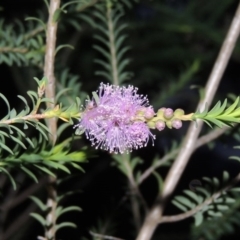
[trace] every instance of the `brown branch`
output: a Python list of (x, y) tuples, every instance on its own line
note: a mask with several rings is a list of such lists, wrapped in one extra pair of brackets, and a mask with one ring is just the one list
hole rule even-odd
[[(45, 55), (44, 72), (44, 76), (47, 77), (48, 81), (46, 88), (46, 97), (50, 99), (51, 102), (47, 102), (47, 107), (52, 108), (54, 108), (55, 104), (55, 79), (54, 70), (55, 56), (56, 42), (57, 26), (57, 22), (54, 21), (53, 18), (55, 11), (59, 8), (60, 4), (60, 0), (52, 0), (50, 1), (49, 12), (49, 17), (47, 26), (46, 39), (46, 51)], [(55, 143), (56, 139), (56, 133), (57, 129), (56, 118), (53, 118), (48, 121), (48, 126), (50, 130), (51, 136), (50, 134), (50, 138), (53, 144)]]
[(32, 203), (20, 216), (16, 216), (14, 221), (12, 222), (11, 223), (10, 227), (6, 230), (1, 239), (2, 240), (6, 240), (10, 238), (21, 226), (24, 226), (22, 225), (27, 223), (26, 222), (29, 218), (30, 220), (29, 215), (30, 213), (36, 210), (37, 206), (36, 205)]
[(34, 184), (29, 187), (26, 189), (20, 194), (17, 197), (13, 198), (12, 198), (1, 205), (0, 204), (0, 209), (3, 209), (4, 211), (8, 211), (14, 207), (18, 205), (28, 198), (29, 196), (38, 190), (44, 185), (45, 185), (47, 181), (46, 178), (42, 178), (37, 184)]
[[(156, 202), (147, 216), (136, 240), (150, 240), (162, 216), (163, 211), (167, 200), (174, 190), (188, 162), (191, 155), (194, 150), (197, 138), (201, 130), (202, 124), (203, 122), (199, 121), (197, 129), (194, 122), (190, 126), (180, 151), (169, 172), (166, 178), (163, 190), (161, 196), (158, 196)], [(205, 88), (205, 94), (204, 98), (200, 101), (198, 105), (198, 109), (203, 109), (204, 105), (206, 102), (210, 105), (214, 96), (231, 55), (239, 35), (240, 29), (240, 3), (237, 10), (230, 27), (227, 35), (224, 41), (219, 54), (215, 63), (212, 71), (209, 77), (207, 84)]]
[[(16, 196), (15, 195), (8, 197), (4, 203), (0, 206), (1, 212), (1, 218), (5, 218), (7, 215), (9, 210), (10, 210), (14, 207), (20, 204), (25, 200), (33, 193), (43, 186), (46, 182), (47, 178), (42, 178), (38, 184), (34, 184), (25, 190), (20, 194)], [(20, 214), (19, 219), (18, 217), (4, 233), (1, 229), (0, 235), (0, 239), (5, 240), (3, 239), (8, 239), (8, 238), (12, 233), (12, 231), (16, 232), (28, 219), (28, 215), (25, 214), (28, 213), (32, 211), (36, 208), (36, 205), (32, 204), (31, 203), (31, 207), (24, 212)], [(12, 192), (16, 193), (16, 190)]]
[[(47, 103), (47, 107), (54, 108), (55, 104), (55, 77), (54, 73), (55, 55), (56, 43), (57, 33), (57, 29), (58, 23), (54, 19), (54, 15), (57, 9), (59, 9), (60, 4), (60, 0), (50, 0), (49, 11), (49, 15), (46, 34), (46, 48), (44, 68), (44, 74), (46, 78), (47, 76), (48, 82), (46, 88), (46, 97), (50, 99), (51, 103)], [(50, 210), (46, 218), (49, 227), (45, 230), (45, 237), (48, 239), (55, 240), (56, 218), (56, 209), (57, 205), (56, 198), (57, 194), (56, 189), (56, 178), (49, 176), (48, 195), (47, 205)], [(50, 131), (50, 135), (49, 137), (52, 144), (54, 145), (56, 141), (57, 135), (57, 118), (51, 118), (47, 123)]]
[(133, 172), (129, 162), (128, 157), (126, 154), (123, 154), (122, 157), (122, 163), (125, 167), (127, 171), (127, 176), (129, 184), (130, 192), (130, 198), (133, 216), (135, 225), (136, 225), (136, 229), (137, 231), (140, 229), (141, 225), (141, 218), (139, 204), (136, 198), (138, 198), (141, 202), (144, 209), (145, 213), (148, 212), (148, 208), (147, 204), (138, 187), (138, 185), (134, 178)]
[(37, 27), (36, 29), (34, 29), (26, 34), (25, 33), (24, 39), (26, 40), (33, 37), (39, 33), (45, 30), (46, 29), (42, 26)]
[(35, 120), (47, 118), (49, 117), (45, 115), (47, 114), (42, 113), (44, 114), (31, 114), (21, 117), (17, 117), (10, 119), (6, 120), (2, 120), (1, 119), (0, 124), (12, 124), (20, 120), (26, 121), (30, 121), (34, 119)]
[(29, 49), (25, 48), (15, 48), (7, 47), (3, 47), (1, 48), (0, 49), (0, 53), (9, 52), (22, 53), (26, 53), (30, 50)]

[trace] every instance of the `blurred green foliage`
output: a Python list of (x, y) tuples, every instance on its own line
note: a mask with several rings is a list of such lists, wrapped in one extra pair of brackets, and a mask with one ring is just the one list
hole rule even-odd
[[(119, 27), (126, 23), (126, 28), (122, 29), (122, 35), (127, 35), (118, 51), (127, 46), (131, 47), (124, 52), (125, 59), (131, 59), (125, 67), (123, 71), (134, 73), (130, 80), (124, 79), (124, 84), (132, 84), (138, 87), (141, 94), (147, 94), (152, 105), (156, 108), (164, 107), (184, 108), (186, 112), (194, 111), (199, 97), (198, 89), (203, 89), (239, 1), (235, 0), (226, 0), (222, 1), (212, 0), (141, 0), (137, 1), (121, 0), (124, 14), (117, 21)], [(42, 77), (43, 56), (44, 52), (44, 24), (47, 19), (47, 11), (44, 1), (38, 0), (25, 0), (17, 1), (1, 0), (0, 30), (0, 64), (2, 84), (1, 91), (16, 108), (19, 113), (23, 105), (12, 96), (19, 94), (24, 95), (28, 89), (34, 89), (33, 77)], [(91, 92), (97, 89), (101, 81), (105, 82), (112, 80), (99, 75), (95, 76), (95, 71), (102, 71), (102, 62), (106, 61), (100, 52), (95, 50), (93, 46), (100, 43), (94, 37), (102, 24), (94, 14), (97, 0), (86, 0), (66, 7), (60, 14), (57, 41), (58, 46), (62, 46), (56, 56), (56, 63), (57, 91), (63, 93), (59, 100), (65, 104), (69, 104), (77, 97), (82, 97), (83, 103), (87, 92)], [(81, 215), (72, 215), (79, 228), (75, 232), (61, 231), (60, 239), (80, 239), (80, 236), (90, 236), (87, 229), (98, 229), (99, 233), (110, 234), (129, 239), (133, 237), (134, 229), (132, 216), (129, 207), (126, 179), (115, 169), (109, 170), (110, 155), (99, 152), (97, 159), (86, 168), (87, 174), (71, 180), (62, 190), (68, 189), (70, 185), (76, 188), (83, 188), (86, 192), (85, 196), (70, 198), (73, 206), (81, 204), (84, 211)], [(148, 166), (157, 154), (162, 154), (165, 148), (169, 147), (173, 139), (181, 139), (185, 133), (185, 129), (176, 133), (167, 131), (162, 133), (155, 143), (155, 147), (133, 153), (134, 167), (141, 169)], [(9, 231), (14, 224), (15, 210), (19, 216), (26, 214), (22, 209), (31, 205), (25, 202), (14, 208), (4, 211), (0, 218), (0, 239), (4, 231), (9, 240), (31, 239), (37, 236), (31, 227), (33, 223), (27, 222), (26, 227), (22, 227), (21, 232), (15, 235)], [(225, 95), (229, 92), (237, 93), (238, 89), (234, 75), (238, 72), (240, 57), (240, 46), (238, 43), (228, 67), (231, 71), (227, 70), (218, 94)], [(2, 207), (7, 202), (8, 198), (21, 196), (21, 191), (30, 186), (27, 177), (13, 170), (11, 174), (23, 188), (11, 196), (10, 184), (1, 175), (2, 201)], [(142, 191), (146, 196), (147, 203), (151, 204), (156, 192), (152, 191), (160, 187), (150, 179), (143, 184)], [(109, 214), (111, 221), (115, 222), (114, 231), (105, 231), (106, 224), (97, 224), (103, 215), (102, 208), (114, 208)], [(188, 222), (184, 225), (174, 225), (179, 239), (185, 239), (188, 234)], [(162, 229), (161, 240), (170, 239), (172, 228)], [(87, 143), (84, 139), (72, 144), (74, 149), (78, 149)], [(193, 228), (190, 239), (194, 239), (195, 234), (199, 238), (198, 229)], [(40, 17), (43, 23), (30, 18), (25, 22), (25, 17)], [(42, 189), (38, 197), (43, 200), (46, 194)], [(165, 175), (166, 170), (160, 170), (161, 175)], [(73, 132), (66, 132), (67, 137), (71, 136)], [(159, 239), (160, 233), (156, 232), (156, 239)], [(0, 108), (4, 109), (3, 103), (0, 101)], [(134, 162), (142, 162), (141, 167)], [(234, 229), (235, 233), (239, 235), (239, 230)], [(160, 173), (154, 175), (161, 179)], [(214, 228), (222, 226), (215, 223)], [(218, 155), (224, 154), (222, 149)], [(117, 159), (117, 167), (121, 167)], [(219, 239), (220, 235), (216, 235), (215, 239)], [(63, 4), (70, 1), (64, 0)], [(70, 44), (74, 49), (69, 48)], [(70, 91), (62, 90), (66, 88)]]

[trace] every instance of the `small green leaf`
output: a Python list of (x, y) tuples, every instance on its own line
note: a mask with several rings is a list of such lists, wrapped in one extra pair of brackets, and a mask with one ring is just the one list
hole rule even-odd
[(10, 112), (10, 116), (8, 117), (12, 118), (15, 118), (17, 114), (16, 110), (13, 108)]
[(230, 158), (229, 156), (229, 159), (234, 160), (240, 161), (240, 157), (235, 156), (231, 156)]
[(57, 217), (59, 217), (65, 213), (72, 211), (82, 211), (82, 209), (80, 207), (76, 206), (71, 206), (64, 208), (60, 209), (59, 213), (58, 213)]
[(194, 192), (189, 190), (184, 190), (184, 193), (190, 197), (194, 200), (197, 201), (195, 202), (199, 204), (202, 203), (202, 199)]
[(82, 167), (77, 164), (73, 162), (70, 164), (75, 168), (79, 170), (84, 173), (85, 173), (85, 171)]
[(67, 227), (77, 228), (76, 224), (75, 224), (71, 222), (62, 222), (64, 223), (57, 224), (56, 228), (56, 232), (62, 228)]
[(61, 15), (63, 11), (61, 10), (63, 9), (58, 8), (60, 9), (56, 9), (53, 16), (53, 22), (55, 22), (59, 21)]
[(191, 202), (188, 198), (181, 196), (176, 196), (174, 199), (180, 203), (186, 206), (187, 207), (189, 207), (191, 209), (195, 207), (197, 205), (195, 203)]
[(231, 189), (228, 191), (236, 192), (240, 192), (240, 187), (236, 187)]
[(5, 143), (0, 142), (0, 147), (2, 148), (11, 154), (14, 155), (14, 154), (10, 148), (4, 144)]
[(111, 59), (111, 55), (108, 53), (110, 52), (108, 52), (104, 49), (103, 48), (98, 46), (99, 45), (93, 45), (93, 48), (102, 54), (106, 59), (110, 61)]
[(227, 99), (226, 98), (224, 102), (221, 106), (221, 102), (219, 101), (211, 111), (209, 111), (207, 115), (209, 115), (207, 116), (211, 115), (215, 117), (219, 115), (223, 112), (226, 107), (227, 103)]
[(202, 110), (204, 111), (200, 113), (200, 111), (199, 111), (193, 115), (196, 115), (196, 118), (203, 118), (207, 115), (208, 109), (207, 103), (206, 102), (204, 110)]
[(60, 49), (61, 50), (63, 48), (67, 48), (74, 49), (74, 47), (72, 45), (68, 44), (64, 44), (60, 45), (56, 48), (55, 53), (56, 56)]
[(206, 197), (204, 198), (209, 198), (211, 194), (205, 189), (202, 187), (196, 187), (197, 192), (203, 193), (202, 194)]
[(226, 197), (226, 198), (225, 202), (228, 203), (233, 203), (237, 200), (230, 197)]
[(31, 145), (32, 148), (35, 148), (34, 144), (30, 138), (25, 138), (27, 142)]
[[(0, 98), (2, 98), (6, 104), (7, 106), (8, 111), (6, 112), (10, 113), (10, 106), (8, 101), (6, 97), (1, 93), (0, 94)], [(4, 119), (8, 117), (9, 115), (9, 114), (5, 117), (4, 118)]]
[(34, 20), (40, 23), (44, 28), (46, 31), (46, 26), (44, 22), (40, 19), (35, 17), (29, 17), (25, 18), (26, 21), (33, 20)]
[(14, 179), (10, 173), (4, 168), (0, 168), (0, 170), (1, 170), (5, 173), (6, 173), (10, 180), (12, 184), (14, 190), (18, 189), (17, 188), (16, 183)]
[(158, 172), (154, 171), (153, 174), (157, 180), (159, 191), (160, 192), (162, 192), (163, 187), (164, 183), (164, 182), (161, 176)]
[(188, 208), (187, 208), (180, 203), (175, 200), (172, 200), (172, 204), (176, 206), (178, 208), (185, 212), (188, 211)]
[(19, 95), (16, 96), (21, 99), (24, 103), (26, 107), (27, 111), (28, 113), (30, 109), (26, 100), (23, 96)]
[(28, 169), (23, 166), (21, 166), (21, 169), (30, 177), (37, 183), (38, 183), (38, 180), (34, 174)]
[(229, 179), (229, 173), (226, 171), (224, 171), (223, 174), (223, 183), (227, 183)]
[(43, 227), (47, 226), (47, 222), (40, 214), (34, 213), (30, 213), (30, 217), (31, 216), (37, 220)]
[(81, 191), (79, 190), (75, 190), (73, 191), (69, 191), (57, 197), (57, 202), (59, 203), (61, 200), (66, 198), (67, 197), (72, 195), (81, 193)]
[(47, 206), (38, 198), (34, 196), (30, 196), (29, 198), (43, 211), (45, 211), (47, 208)]
[(92, 92), (93, 97), (97, 105), (99, 105), (99, 97), (97, 93), (96, 92)]
[(19, 139), (14, 137), (14, 136), (11, 135), (10, 138), (21, 146), (25, 149), (26, 149), (26, 147), (22, 141), (22, 140)]
[(142, 161), (140, 158), (136, 157), (132, 159), (131, 159), (130, 163), (132, 168), (133, 171), (137, 165), (143, 162)]
[(56, 177), (56, 175), (48, 169), (45, 167), (40, 166), (36, 164), (34, 165), (41, 170), (49, 175), (54, 176), (52, 177)]
[(202, 224), (203, 220), (203, 216), (202, 212), (198, 212), (198, 214), (197, 212), (195, 216), (194, 214), (195, 224), (195, 226), (198, 226)]
[(61, 9), (63, 10), (68, 6), (75, 3), (83, 3), (81, 2), (85, 3), (85, 1), (77, 0), (73, 1), (71, 1), (66, 3), (62, 5)]
[(213, 179), (213, 184), (216, 189), (218, 189), (220, 184), (218, 179), (215, 177)]
[(43, 163), (47, 165), (48, 166), (50, 166), (56, 169), (60, 169), (65, 172), (69, 174), (70, 174), (70, 170), (62, 164), (56, 162), (50, 161), (44, 161)]
[(234, 103), (226, 109), (224, 114), (227, 115), (231, 114), (233, 111), (237, 106), (239, 102), (239, 97), (237, 97)]
[(208, 215), (210, 216), (217, 217), (221, 217), (224, 215), (220, 212), (208, 211)]
[(229, 209), (229, 206), (227, 205), (218, 205), (216, 206), (218, 210), (223, 211), (225, 211)]

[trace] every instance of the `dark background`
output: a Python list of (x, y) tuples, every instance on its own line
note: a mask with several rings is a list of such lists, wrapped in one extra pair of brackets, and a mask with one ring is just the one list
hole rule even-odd
[[(122, 21), (128, 24), (126, 31), (128, 35), (126, 43), (132, 47), (127, 56), (132, 59), (128, 69), (134, 73), (134, 77), (128, 83), (138, 87), (141, 94), (148, 95), (151, 104), (157, 109), (161, 107), (182, 108), (189, 113), (194, 111), (199, 98), (199, 89), (204, 87), (236, 9), (239, 1), (229, 0), (220, 1), (214, 0), (179, 0), (151, 1), (143, 0), (133, 4), (132, 9), (127, 9)], [(115, 167), (111, 165), (113, 161), (110, 155), (104, 152), (94, 152), (95, 157), (91, 157), (88, 162), (82, 166), (87, 173), (82, 174), (73, 169), (72, 178), (59, 186), (58, 193), (65, 192), (69, 187), (83, 191), (68, 198), (63, 204), (79, 205), (84, 211), (80, 213), (71, 212), (63, 216), (65, 220), (71, 220), (77, 224), (77, 229), (65, 228), (59, 231), (57, 239), (62, 240), (90, 238), (89, 230), (95, 227), (96, 232), (104, 226), (112, 229), (112, 235), (125, 239), (133, 239), (135, 235), (131, 212), (127, 181), (124, 175)], [(73, 26), (68, 25), (67, 18), (74, 17), (74, 12), (63, 15), (59, 24), (58, 39), (58, 44), (69, 43), (74, 45), (74, 50), (65, 50), (56, 57), (56, 74), (63, 68), (68, 67), (72, 74), (79, 75), (82, 86), (82, 91), (89, 93), (97, 89), (100, 82), (105, 80), (93, 74), (99, 67), (93, 61), (98, 55), (92, 46), (96, 42), (93, 38), (94, 29), (84, 21), (80, 22), (81, 30), (77, 31)], [(212, 150), (207, 145), (197, 150), (193, 155), (176, 190), (177, 194), (189, 187), (190, 182), (195, 179), (200, 179), (205, 176), (222, 178), (222, 171), (227, 170), (233, 178), (239, 171), (239, 163), (228, 159), (233, 154), (237, 155), (239, 151), (231, 149), (233, 145), (238, 145), (237, 140), (225, 134), (216, 141)], [(24, 95), (27, 90), (34, 89), (33, 77), (41, 78), (43, 73), (38, 67), (30, 65), (21, 67), (0, 64), (1, 81), (1, 92), (9, 99), (11, 106), (20, 111), (21, 105), (15, 96), (19, 94)], [(44, 22), (47, 18), (45, 4), (40, 0), (1, 0), (0, 5), (2, 9), (0, 17), (4, 20), (4, 24), (12, 24), (17, 32), (16, 18), (24, 21), (26, 16), (40, 16)], [(184, 123), (184, 127), (179, 130), (166, 130), (160, 133), (154, 133), (157, 135), (154, 148), (150, 145), (146, 148), (133, 152), (132, 156), (139, 156), (144, 160), (140, 168), (145, 169), (150, 165), (154, 157), (163, 155), (165, 149), (170, 148), (173, 140), (180, 142), (186, 132), (188, 124)], [(225, 99), (229, 93), (239, 94), (239, 78), (240, 46), (238, 42), (224, 75), (214, 101)], [(161, 225), (155, 234), (155, 239), (167, 240), (191, 239), (191, 232), (192, 218), (180, 222)], [(35, 220), (27, 217), (24, 221), (18, 220), (18, 224), (7, 239), (11, 240), (36, 239), (37, 235), (43, 234), (43, 230)], [(14, 176), (19, 177), (20, 187), (17, 193), (12, 192), (10, 184), (7, 179), (2, 187), (2, 201), (6, 202), (16, 198), (32, 184), (26, 176), (19, 175), (15, 169)], [(18, 217), (25, 214), (24, 210), (31, 204), (31, 200), (26, 200), (9, 211), (1, 223), (1, 232), (7, 231)], [(154, 177), (150, 177), (140, 188), (150, 207), (157, 195), (157, 184)], [(187, 78), (181, 81), (181, 77), (192, 68), (194, 62), (199, 68)], [(240, 233), (239, 228), (235, 227), (235, 233), (220, 239), (239, 239)], [(47, 196), (43, 185), (35, 194), (44, 200)], [(175, 214), (180, 212), (169, 203), (165, 214)], [(168, 167), (163, 167), (158, 171), (164, 178), (168, 170)], [(2, 117), (5, 110), (4, 105), (1, 101), (0, 105)], [(83, 139), (79, 145), (86, 143), (90, 148), (90, 143)], [(206, 133), (209, 129), (205, 127), (202, 131)], [(0, 214), (4, 215), (4, 208)]]

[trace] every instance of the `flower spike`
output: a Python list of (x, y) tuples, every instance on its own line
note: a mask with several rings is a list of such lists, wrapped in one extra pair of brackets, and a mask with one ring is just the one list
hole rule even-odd
[(93, 99), (86, 102), (85, 110), (82, 112), (80, 121), (76, 126), (80, 132), (85, 131), (86, 136), (91, 142), (93, 146), (116, 153), (120, 153), (129, 152), (133, 149), (141, 148), (147, 145), (149, 139), (153, 140), (155, 137), (150, 131), (146, 123), (146, 118), (150, 118), (154, 116), (154, 113), (151, 106), (149, 106), (147, 97), (136, 93), (138, 89), (132, 86), (122, 87), (101, 83), (98, 92), (93, 94)]

